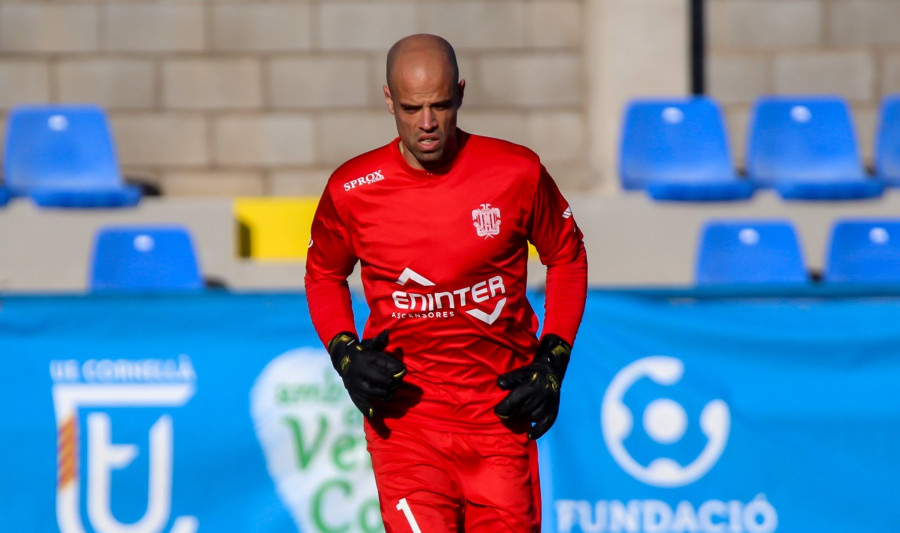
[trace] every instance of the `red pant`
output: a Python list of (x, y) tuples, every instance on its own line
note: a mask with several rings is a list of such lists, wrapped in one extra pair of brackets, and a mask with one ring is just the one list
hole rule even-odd
[(541, 506), (536, 443), (519, 434), (479, 435), (417, 429), (414, 434), (395, 430), (384, 440), (367, 426), (368, 449), (372, 457), (382, 516), (387, 533), (530, 533), (540, 531)]

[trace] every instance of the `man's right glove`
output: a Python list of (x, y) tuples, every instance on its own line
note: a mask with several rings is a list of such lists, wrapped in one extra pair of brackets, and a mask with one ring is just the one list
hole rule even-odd
[(527, 435), (529, 439), (536, 440), (550, 429), (557, 417), (560, 403), (560, 387), (570, 358), (571, 346), (556, 334), (545, 334), (540, 341), (532, 363), (499, 376), (497, 382), (500, 389), (511, 392), (495, 407), (495, 412), (501, 419), (522, 418), (533, 424)]
[(382, 352), (388, 346), (388, 331), (384, 330), (373, 339), (365, 339), (360, 342), (355, 334), (347, 332), (338, 333), (328, 344), (328, 350), (334, 367), (340, 375), (353, 403), (371, 421), (376, 413), (368, 400), (373, 398), (382, 401), (390, 401), (406, 373), (406, 367), (402, 362)]

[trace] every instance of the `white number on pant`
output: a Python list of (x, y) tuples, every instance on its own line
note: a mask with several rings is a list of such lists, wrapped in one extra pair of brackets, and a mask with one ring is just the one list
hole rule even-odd
[(405, 497), (398, 501), (396, 508), (401, 511), (402, 511), (411, 527), (413, 533), (422, 533), (417, 523), (410, 507)]

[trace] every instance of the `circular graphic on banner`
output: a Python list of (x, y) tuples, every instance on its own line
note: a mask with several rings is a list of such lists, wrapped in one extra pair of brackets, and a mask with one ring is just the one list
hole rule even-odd
[[(703, 407), (700, 414), (700, 428), (707, 440), (702, 452), (685, 467), (669, 457), (660, 457), (651, 461), (647, 466), (639, 464), (625, 448), (624, 441), (632, 432), (634, 425), (634, 415), (622, 400), (628, 390), (642, 378), (647, 378), (660, 385), (668, 386), (675, 385), (684, 375), (684, 363), (679, 359), (667, 356), (650, 356), (631, 363), (618, 372), (611, 382), (604, 395), (601, 411), (601, 428), (606, 445), (617, 464), (633, 477), (646, 484), (661, 487), (680, 487), (694, 482), (707, 473), (717, 462), (725, 448), (730, 431), (730, 410), (723, 400), (712, 400)], [(687, 415), (681, 405), (670, 399), (662, 398), (653, 401), (648, 405), (643, 417), (643, 427), (649, 437), (660, 444), (673, 444), (682, 438), (687, 426)]]
[(366, 448), (362, 416), (350, 400), (324, 348), (297, 348), (273, 358), (257, 378), (250, 393), (251, 412), (258, 440), (264, 453), (268, 471), (275, 484), (277, 492), (301, 533), (365, 533), (383, 530), (370, 458)]

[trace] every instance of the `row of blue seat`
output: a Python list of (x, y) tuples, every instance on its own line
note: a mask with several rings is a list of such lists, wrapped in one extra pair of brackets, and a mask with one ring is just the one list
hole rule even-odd
[[(807, 284), (812, 280), (804, 258), (803, 248), (794, 226), (789, 220), (716, 220), (707, 221), (701, 230), (695, 267), (695, 280), (700, 285), (747, 284)], [(834, 222), (830, 233), (822, 281), (829, 283), (900, 283), (900, 218), (890, 219), (840, 219)]]
[(96, 292), (147, 292), (170, 291), (194, 291), (202, 289), (205, 284), (193, 239), (189, 230), (181, 225), (158, 225), (111, 225), (103, 226), (97, 230), (91, 250), (88, 285), (90, 290)]
[[(867, 198), (881, 196), (884, 186), (900, 186), (900, 94), (883, 99), (878, 127), (874, 177), (868, 176), (862, 164), (849, 106), (843, 98), (835, 96), (764, 96), (756, 100), (751, 116), (747, 145), (746, 179), (736, 172), (720, 106), (710, 97), (632, 100), (627, 107), (623, 121), (619, 160), (621, 183), (626, 190), (644, 189), (655, 200), (714, 201), (751, 198), (756, 188), (774, 188), (786, 199), (834, 199)], [(29, 196), (41, 207), (120, 207), (137, 205), (142, 195), (139, 187), (124, 183), (105, 111), (96, 105), (23, 105), (14, 107), (8, 116), (3, 170), (4, 188), (0, 188), (0, 206), (14, 196)]]
[[(89, 287), (92, 291), (162, 291), (203, 289), (204, 282), (192, 237), (186, 227), (175, 225), (109, 225), (97, 230), (91, 256)], [(803, 285), (811, 281), (798, 234), (790, 220), (775, 219), (729, 220), (712, 219), (702, 226), (697, 248), (695, 279), (698, 285)], [(892, 219), (840, 219), (832, 227), (823, 279), (828, 283), (900, 283), (900, 218)]]
[(863, 164), (856, 137), (852, 112), (844, 98), (837, 96), (764, 96), (757, 98), (751, 110), (746, 145), (746, 176), (739, 175), (732, 159), (729, 140), (720, 106), (712, 97), (632, 100), (626, 107), (622, 123), (619, 165), (621, 184), (627, 190), (644, 190), (654, 200), (695, 201), (720, 201), (748, 199), (759, 188), (773, 188), (786, 200), (832, 200), (880, 197), (885, 187), (900, 187), (900, 98), (899, 94), (886, 97), (881, 105), (876, 136), (874, 175), (869, 175)]
[(6, 136), (3, 155), (3, 186), (0, 190), (0, 205), (4, 205), (13, 197), (29, 197), (40, 207), (98, 208), (135, 206), (143, 195), (139, 186), (126, 184), (121, 173), (114, 141), (105, 111), (99, 105), (74, 105), (19, 105), (11, 109), (7, 119)]

